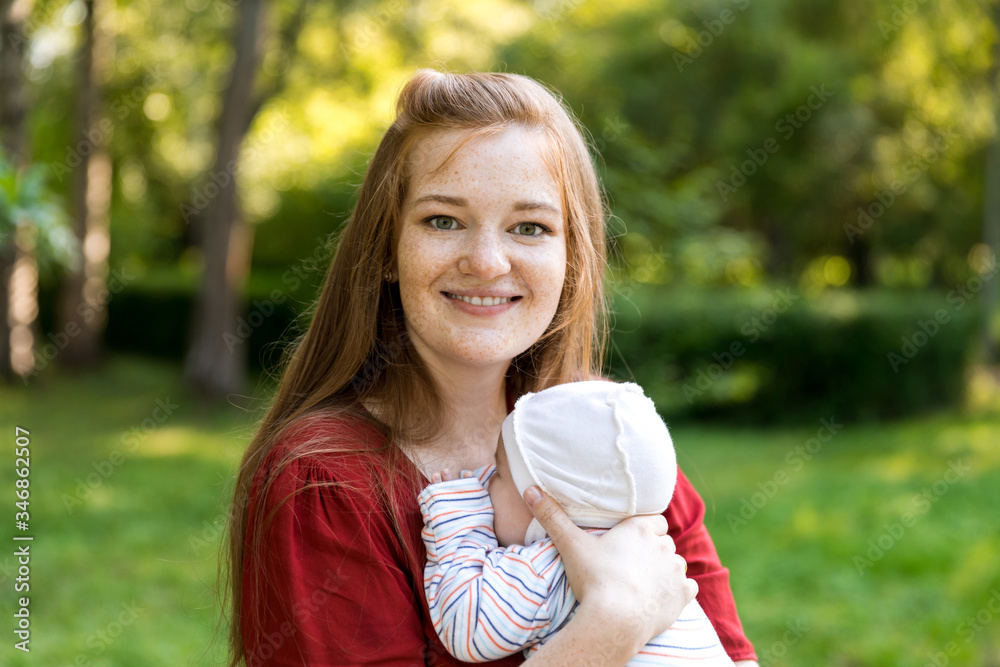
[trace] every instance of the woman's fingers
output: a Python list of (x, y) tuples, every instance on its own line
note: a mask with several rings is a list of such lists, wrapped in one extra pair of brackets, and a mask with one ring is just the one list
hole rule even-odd
[(668, 535), (668, 524), (665, 518), (661, 515), (650, 515), (648, 520), (655, 535), (664, 536)]
[(699, 590), (697, 582), (693, 579), (688, 578), (684, 580), (683, 584), (685, 601), (689, 603), (696, 598)]
[(612, 618), (631, 618), (635, 609), (643, 609), (640, 626), (635, 629), (643, 643), (672, 625), (686, 605), (695, 598), (698, 590), (696, 582), (686, 578), (687, 561), (676, 553), (675, 544), (667, 532), (667, 522), (660, 514), (630, 517), (599, 537), (590, 534), (576, 526), (558, 503), (535, 487), (528, 487), (523, 496), (538, 521), (544, 527), (562, 556), (571, 588), (581, 603), (597, 605)]
[(525, 501), (529, 506), (534, 516), (546, 531), (560, 553), (564, 555), (573, 548), (574, 537), (587, 534), (576, 526), (558, 503), (548, 495), (541, 492), (538, 487), (532, 486), (525, 490), (523, 497)]

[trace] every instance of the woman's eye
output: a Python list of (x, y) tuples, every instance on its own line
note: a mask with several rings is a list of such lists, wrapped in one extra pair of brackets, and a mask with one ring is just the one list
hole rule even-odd
[(515, 231), (518, 235), (531, 236), (536, 236), (544, 233), (546, 230), (543, 226), (537, 223), (520, 223), (515, 227)]
[(443, 216), (435, 216), (428, 219), (427, 221), (432, 228), (440, 230), (450, 230), (455, 228), (457, 224), (454, 218)]

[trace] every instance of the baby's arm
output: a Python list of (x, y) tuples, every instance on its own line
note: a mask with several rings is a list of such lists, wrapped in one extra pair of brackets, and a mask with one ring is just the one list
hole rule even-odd
[(423, 539), (428, 553), (424, 584), (432, 621), (446, 648), (458, 659), (469, 662), (482, 662), (506, 657), (538, 641), (559, 627), (569, 614), (575, 602), (571, 593), (561, 595), (553, 577), (545, 577), (546, 570), (560, 571), (551, 542), (545, 548), (523, 547), (499, 549), (493, 529), (493, 509), (482, 481), (491, 472), (489, 467), (477, 471), (478, 477), (458, 479), (430, 485), (420, 493), (419, 502), (424, 521)]

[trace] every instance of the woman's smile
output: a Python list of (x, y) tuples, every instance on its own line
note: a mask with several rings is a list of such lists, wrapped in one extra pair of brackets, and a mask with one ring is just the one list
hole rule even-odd
[(501, 306), (513, 306), (521, 297), (517, 295), (497, 295), (479, 292), (471, 293), (457, 293), (443, 292), (444, 296), (449, 299), (458, 302), (453, 305), (461, 310), (474, 315), (490, 316), (507, 310)]

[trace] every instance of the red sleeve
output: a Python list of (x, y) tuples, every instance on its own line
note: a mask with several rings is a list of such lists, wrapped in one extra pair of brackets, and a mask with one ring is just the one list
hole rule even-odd
[[(394, 534), (387, 517), (363, 491), (328, 486), (331, 481), (345, 482), (328, 467), (306, 458), (290, 463), (276, 478), (263, 509), (265, 515), (277, 506), (277, 513), (265, 528), (258, 551), (244, 555), (242, 617), (247, 667), (371, 665), (409, 667), (425, 664), (426, 642), (410, 581), (399, 559), (399, 550), (386, 539)], [(258, 528), (258, 517), (250, 515), (250, 529)], [(296, 494), (283, 504), (277, 500)], [(345, 464), (345, 477), (351, 476)]]
[(674, 496), (664, 515), (668, 522), (668, 531), (675, 542), (677, 551), (688, 562), (688, 576), (698, 582), (699, 590), (697, 598), (713, 625), (729, 656), (735, 661), (757, 659), (753, 646), (743, 631), (729, 583), (729, 571), (721, 563), (711, 538), (703, 522), (705, 511), (704, 502), (679, 467)]

